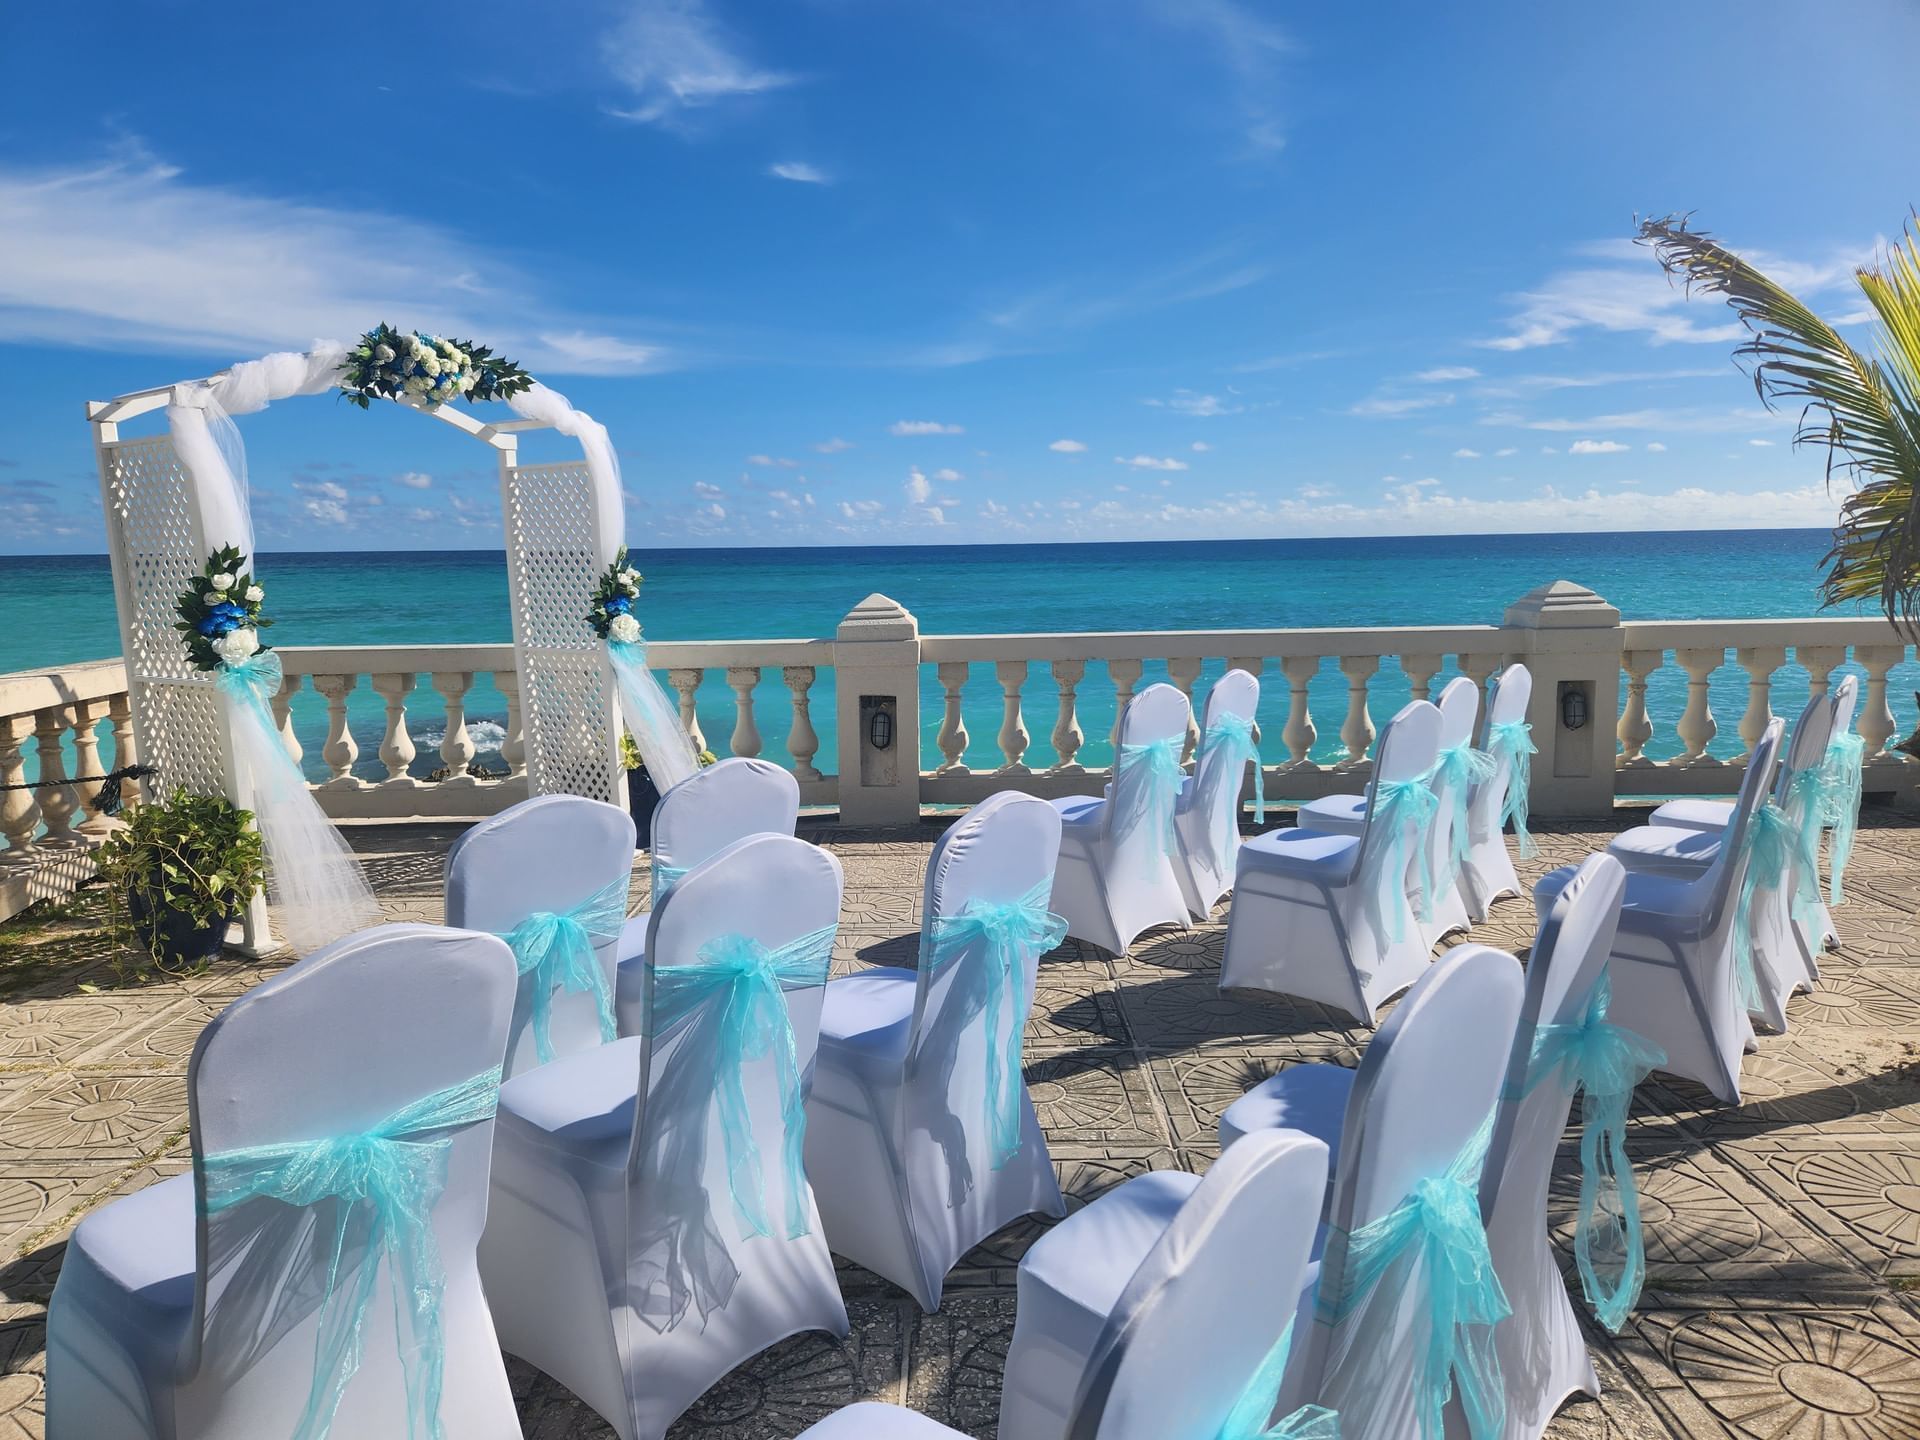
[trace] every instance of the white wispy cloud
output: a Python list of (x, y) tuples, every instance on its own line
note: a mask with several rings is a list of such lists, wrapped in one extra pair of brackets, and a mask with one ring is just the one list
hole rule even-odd
[(1175, 390), (1170, 398), (1151, 397), (1142, 402), (1148, 406), (1170, 409), (1179, 413), (1198, 418), (1209, 418), (1240, 413), (1245, 407), (1231, 398), (1225, 399), (1209, 393), (1200, 393), (1184, 388)]
[(835, 436), (826, 441), (815, 444), (812, 448), (818, 453), (831, 455), (855, 448), (854, 443), (837, 436)]
[(1646, 443), (1645, 449), (1650, 452), (1659, 453), (1663, 453), (1669, 448), (1663, 443), (1657, 441)]
[(1772, 418), (1764, 409), (1749, 407), (1729, 411), (1698, 409), (1663, 409), (1653, 408), (1585, 417), (1552, 417), (1532, 418), (1514, 412), (1497, 412), (1482, 416), (1479, 423), (1490, 426), (1560, 433), (1600, 430), (1658, 430), (1709, 433), (1748, 429), (1756, 422)]
[(1050, 443), (1049, 450), (1059, 453), (1072, 454), (1082, 453), (1086, 451), (1087, 447), (1083, 442), (1072, 439), (1059, 439)]
[(1481, 452), (1465, 447), (1460, 447), (1453, 452), (1453, 458), (1460, 459), (1476, 459), (1481, 458)]
[(725, 492), (720, 486), (704, 481), (695, 481), (692, 487), (697, 496), (710, 499), (722, 497)]
[(674, 126), (685, 122), (688, 112), (785, 88), (798, 82), (798, 76), (760, 66), (747, 59), (701, 0), (627, 0), (626, 13), (601, 39), (602, 57), (616, 79), (631, 93), (629, 104), (610, 108), (610, 113), (633, 122)]
[(423, 490), (430, 488), (433, 482), (430, 475), (420, 472), (406, 472), (395, 477), (395, 483), (401, 486), (412, 489)]
[(1450, 393), (1407, 396), (1378, 395), (1359, 402), (1350, 407), (1348, 413), (1363, 418), (1398, 418), (1425, 410), (1452, 404), (1456, 396)]
[(1285, 147), (1285, 129), (1273, 100), (1279, 85), (1277, 66), (1294, 48), (1287, 34), (1253, 6), (1233, 0), (1156, 0), (1151, 11), (1165, 23), (1194, 34), (1215, 51), (1231, 79), (1224, 93), (1232, 108), (1233, 119), (1251, 156), (1268, 155)]
[(1202, 441), (1194, 441), (1189, 448), (1196, 453), (1205, 453), (1210, 451), (1211, 447), (1208, 442)]
[(920, 421), (900, 420), (892, 423), (888, 428), (889, 434), (898, 437), (957, 435), (964, 433), (964, 426), (934, 421)]
[(1752, 438), (1747, 441), (1748, 446), (1759, 448), (1769, 448), (1773, 447), (1775, 442), (1769, 439), (1757, 438)]
[(1611, 440), (1599, 440), (1581, 439), (1568, 446), (1568, 453), (1574, 455), (1592, 455), (1624, 453), (1631, 449), (1629, 445)]
[(1479, 378), (1481, 373), (1478, 369), (1467, 366), (1441, 366), (1420, 372), (1414, 376), (1415, 380), (1424, 383), (1449, 383), (1462, 382)]
[(825, 172), (810, 163), (794, 161), (776, 163), (769, 166), (768, 175), (793, 182), (824, 186), (832, 183), (831, 177)]
[(954, 483), (963, 479), (961, 472), (951, 468), (941, 468), (935, 472), (934, 479), (944, 483)]
[(1495, 458), (1507, 458), (1517, 454), (1517, 448), (1510, 446), (1498, 448), (1494, 453)]
[(1137, 469), (1163, 471), (1184, 471), (1189, 469), (1187, 462), (1171, 457), (1155, 457), (1143, 454), (1137, 454), (1131, 457), (1115, 456), (1115, 463)]
[(920, 469), (916, 467), (910, 469), (909, 476), (902, 487), (910, 503), (917, 505), (924, 505), (931, 499), (931, 483)]

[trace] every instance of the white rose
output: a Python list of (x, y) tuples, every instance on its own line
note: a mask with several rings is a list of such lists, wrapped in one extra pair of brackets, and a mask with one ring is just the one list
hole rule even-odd
[(425, 394), (431, 387), (431, 381), (423, 376), (415, 376), (406, 381), (405, 388), (408, 392), (418, 395)]
[(209, 582), (213, 589), (220, 591), (230, 590), (237, 579), (234, 574), (227, 572), (221, 572), (209, 577)]
[(634, 643), (640, 639), (642, 632), (640, 624), (629, 614), (619, 614), (612, 618), (609, 628), (609, 638), (619, 643)]
[(212, 647), (222, 660), (230, 664), (243, 661), (259, 650), (259, 640), (256, 632), (251, 626), (234, 630), (212, 642)]
[(619, 571), (616, 577), (617, 583), (626, 588), (636, 588), (642, 578), (636, 570), (629, 568)]
[(254, 584), (247, 587), (245, 598), (250, 603), (260, 603), (264, 597), (264, 590), (260, 585)]
[(383, 344), (374, 349), (374, 359), (379, 363), (384, 364), (389, 363), (395, 359), (395, 352), (390, 346)]

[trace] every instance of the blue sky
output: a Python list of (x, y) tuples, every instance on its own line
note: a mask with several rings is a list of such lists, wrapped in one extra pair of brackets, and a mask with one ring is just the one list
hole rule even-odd
[[(938, 6), (894, 0), (609, 0), (534, 8), (477, 1), (462, 7), (10, 6), (0, 13), (0, 362), (12, 411), (0, 441), (0, 551), (97, 551), (103, 543), (83, 403), (391, 321), (493, 343), (610, 425), (623, 461), (634, 544), (890, 543), (1826, 524), (1833, 514), (1818, 455), (1790, 450), (1792, 416), (1767, 416), (1731, 361), (1725, 308), (1684, 300), (1628, 238), (1635, 214), (1685, 210), (1837, 318), (1861, 311), (1849, 272), (1897, 230), (1913, 201), (1890, 138), (1920, 132), (1920, 8), (1897, 0), (1831, 7), (1734, 3), (1262, 5), (1249, 0), (1078, 0)], [(365, 413), (315, 397), (244, 420), (263, 547), (497, 546), (499, 498), (486, 450), (392, 406)]]

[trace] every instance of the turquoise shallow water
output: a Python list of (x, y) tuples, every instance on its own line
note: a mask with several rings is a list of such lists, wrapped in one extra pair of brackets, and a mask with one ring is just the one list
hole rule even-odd
[[(1233, 628), (1497, 623), (1505, 606), (1534, 586), (1563, 577), (1593, 587), (1632, 620), (1817, 615), (1818, 562), (1829, 540), (1826, 531), (1714, 532), (1004, 546), (635, 551), (647, 579), (641, 615), (650, 639), (829, 637), (840, 616), (870, 592), (883, 591), (913, 610), (924, 633)], [(262, 555), (277, 644), (459, 643), (510, 639), (504, 560), (497, 551)], [(105, 556), (0, 557), (0, 673), (110, 655), (119, 650)], [(977, 667), (966, 692), (970, 765), (987, 769), (999, 763), (1000, 694), (989, 667)], [(1085, 763), (1105, 763), (1113, 693), (1096, 665), (1080, 691)], [(1051, 680), (1036, 666), (1025, 692), (1029, 765), (1049, 764), (1056, 701)], [(1320, 759), (1336, 755), (1345, 684), (1329, 660), (1311, 689)], [(1657, 757), (1677, 751), (1670, 727), (1684, 705), (1685, 676), (1668, 666), (1648, 686)], [(1729, 665), (1716, 674), (1711, 698), (1722, 730), (1714, 751), (1738, 753), (1737, 722), (1745, 703), (1744, 674)], [(364, 681), (351, 709), (363, 775), (377, 776), (382, 706)], [(777, 672), (755, 694), (767, 754), (780, 757), (791, 711)], [(409, 709), (423, 773), (435, 765), (442, 707), (424, 682)], [(733, 725), (732, 695), (714, 674), (699, 694), (700, 723), (722, 754)], [(469, 718), (483, 751), (497, 744), (505, 704), (485, 681), (470, 696)], [(1274, 760), (1287, 694), (1277, 670), (1268, 672), (1260, 719)], [(923, 689), (923, 761), (936, 764), (941, 695), (929, 669)], [(1405, 699), (1405, 679), (1389, 661), (1372, 685), (1376, 723)], [(1920, 667), (1909, 664), (1895, 674), (1895, 712), (1904, 732), (1912, 727)], [(295, 712), (315, 772), (325, 711), (309, 693)], [(1774, 708), (1790, 715), (1806, 697), (1805, 673), (1791, 666), (1775, 677)], [(813, 692), (815, 725), (830, 730), (833, 690), (825, 672)], [(832, 770), (831, 736), (816, 763)], [(1224, 662), (1216, 656), (1203, 673), (1202, 687)]]

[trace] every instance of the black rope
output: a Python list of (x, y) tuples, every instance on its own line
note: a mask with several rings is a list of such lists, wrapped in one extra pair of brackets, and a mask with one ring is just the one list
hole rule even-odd
[[(90, 807), (103, 815), (113, 816), (119, 814), (124, 804), (122, 785), (126, 779), (143, 780), (158, 775), (158, 769), (152, 765), (135, 764), (117, 769), (100, 778), (102, 782)], [(65, 777), (0, 785), (0, 790), (33, 790), (73, 785), (74, 781)]]

